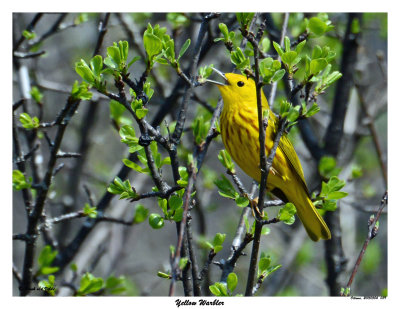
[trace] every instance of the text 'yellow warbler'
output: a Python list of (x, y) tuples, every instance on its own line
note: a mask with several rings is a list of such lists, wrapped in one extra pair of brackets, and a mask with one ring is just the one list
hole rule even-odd
[[(224, 104), (220, 119), (220, 124), (222, 139), (227, 150), (235, 161), (245, 173), (257, 181), (261, 181), (258, 116), (255, 81), (244, 76), (232, 73), (223, 74), (216, 70), (224, 79), (225, 84), (209, 80), (217, 85), (222, 95)], [(297, 155), (291, 143), (284, 133), (280, 140), (267, 181), (267, 189), (286, 202), (290, 202), (295, 205), (298, 216), (302, 222), (310, 238), (315, 241), (332, 238), (329, 229), (311, 201), (301, 165)], [(261, 91), (263, 110), (269, 110), (269, 119), (266, 134), (265, 147), (267, 156), (273, 146), (278, 124), (278, 120), (270, 109), (265, 94)]]

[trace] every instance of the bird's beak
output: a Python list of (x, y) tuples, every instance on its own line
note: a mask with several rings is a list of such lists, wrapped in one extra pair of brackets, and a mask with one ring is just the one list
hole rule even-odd
[(212, 67), (213, 72), (214, 71), (224, 79), (225, 83), (222, 83), (217, 81), (206, 79), (206, 81), (217, 85), (224, 86), (229, 85), (229, 82), (225, 75), (225, 74), (218, 70)]

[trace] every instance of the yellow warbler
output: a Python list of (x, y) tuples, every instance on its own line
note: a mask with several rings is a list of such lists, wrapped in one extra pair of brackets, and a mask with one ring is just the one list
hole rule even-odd
[[(235, 161), (246, 174), (259, 182), (261, 178), (260, 163), (259, 134), (256, 90), (255, 81), (244, 76), (232, 73), (224, 73), (214, 70), (224, 78), (225, 84), (209, 80), (207, 80), (217, 85), (222, 95), (224, 106), (220, 118), (220, 124), (222, 139), (225, 147)], [(314, 241), (331, 238), (330, 230), (316, 209), (311, 201), (301, 165), (297, 155), (291, 143), (284, 133), (280, 140), (267, 181), (267, 189), (284, 201), (294, 203), (298, 216), (302, 222), (310, 238)], [(273, 146), (278, 124), (277, 118), (270, 109), (265, 94), (261, 90), (262, 104), (263, 110), (269, 110), (269, 119), (266, 134), (265, 146), (267, 156)]]

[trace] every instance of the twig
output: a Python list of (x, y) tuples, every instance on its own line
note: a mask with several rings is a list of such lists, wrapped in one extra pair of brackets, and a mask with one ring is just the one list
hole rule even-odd
[[(374, 217), (374, 218), (371, 223), (370, 221), (369, 224), (368, 233), (363, 245), (363, 246), (357, 259), (350, 277), (345, 289), (345, 293), (350, 291), (351, 285), (354, 279), (365, 253), (371, 239), (372, 239), (377, 235), (378, 229), (376, 225), (383, 210), (386, 205), (387, 207), (388, 199), (388, 195), (387, 190), (382, 197), (380, 206)], [(341, 296), (348, 296), (343, 293), (342, 294), (341, 292)]]
[(175, 255), (172, 257), (171, 266), (171, 271), (172, 275), (169, 292), (169, 296), (173, 296), (175, 289), (175, 283), (177, 279), (178, 275), (179, 266), (179, 262), (181, 255), (181, 250), (184, 239), (188, 211), (190, 200), (190, 196), (192, 191), (193, 185), (195, 181), (196, 175), (195, 167), (190, 165), (188, 169), (189, 175), (188, 182), (183, 198), (183, 204), (184, 210), (183, 217), (180, 223), (180, 227), (178, 235), (178, 238)]
[(375, 126), (373, 117), (369, 113), (367, 104), (365, 101), (363, 93), (361, 90), (361, 86), (357, 83), (355, 83), (355, 85), (359, 99), (360, 103), (361, 103), (362, 109), (366, 116), (367, 120), (367, 125), (371, 134), (372, 138), (380, 165), (383, 179), (385, 183), (386, 188), (388, 184), (387, 181), (388, 177), (387, 176), (387, 167), (384, 161), (384, 158), (382, 148), (380, 144), (378, 135)]
[[(32, 32), (37, 23), (38, 23), (43, 16), (43, 13), (36, 13), (34, 17), (30, 23), (26, 28), (27, 31)], [(14, 44), (13, 49), (13, 53), (16, 51), (25, 40), (26, 39), (25, 36), (21, 35), (18, 41)]]
[[(284, 18), (281, 35), (280, 38), (280, 45), (283, 46), (284, 40), (284, 38), (286, 34), (289, 17), (289, 13), (285, 13)], [(272, 106), (275, 98), (277, 86), (277, 82), (273, 82), (272, 86), (269, 99), (269, 105)], [(278, 60), (280, 61), (280, 56), (278, 56)]]
[[(198, 267), (197, 259), (193, 246), (193, 236), (192, 232), (191, 217), (189, 212), (186, 227), (187, 239), (189, 255), (192, 272), (193, 288), (194, 297), (195, 296), (201, 296), (201, 279)], [(194, 201), (196, 200), (192, 200), (192, 204)]]
[(17, 52), (17, 51), (13, 53), (13, 55), (14, 57), (20, 59), (26, 59), (39, 57), (47, 53), (45, 52), (47, 51), (31, 52), (24, 53), (22, 52)]
[(17, 268), (14, 264), (13, 262), (12, 269), (14, 277), (17, 281), (19, 285), (21, 285), (22, 279), (22, 278), (21, 274)]

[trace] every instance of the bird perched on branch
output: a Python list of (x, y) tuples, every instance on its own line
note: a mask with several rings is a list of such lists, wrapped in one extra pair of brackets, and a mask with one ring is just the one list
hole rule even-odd
[[(261, 181), (259, 135), (256, 86), (254, 80), (242, 75), (231, 73), (224, 74), (217, 70), (213, 69), (224, 79), (224, 83), (208, 80), (207, 81), (216, 84), (221, 93), (224, 104), (220, 119), (220, 124), (222, 139), (225, 147), (233, 159), (245, 173), (257, 181)], [(283, 134), (278, 145), (267, 180), (267, 189), (285, 202), (290, 202), (295, 205), (298, 217), (302, 222), (310, 238), (314, 241), (331, 238), (331, 232), (311, 201), (301, 165), (298, 157), (288, 137)], [(268, 125), (266, 131), (265, 148), (267, 156), (273, 147), (274, 139), (278, 129), (278, 120), (271, 110), (263, 92), (261, 90), (262, 108), (269, 111)]]

